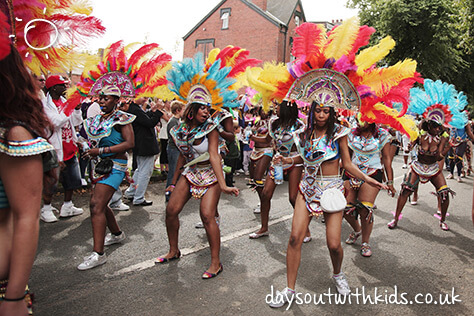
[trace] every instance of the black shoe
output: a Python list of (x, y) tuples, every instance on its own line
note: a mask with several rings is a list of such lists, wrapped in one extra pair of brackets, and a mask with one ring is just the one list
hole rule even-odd
[(133, 203), (134, 206), (149, 206), (153, 204), (153, 203), (154, 202), (145, 200), (142, 202), (137, 204)]

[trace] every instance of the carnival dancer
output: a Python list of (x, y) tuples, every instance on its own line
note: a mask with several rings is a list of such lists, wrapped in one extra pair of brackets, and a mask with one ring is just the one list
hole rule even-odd
[[(389, 194), (393, 197), (396, 192), (393, 186), (393, 174), (390, 143), (391, 137), (389, 132), (373, 123), (359, 122), (358, 126), (352, 130), (348, 137), (348, 145), (352, 152), (352, 161), (363, 173), (379, 182), (382, 182), (384, 171), (386, 172), (387, 185), (389, 189)], [(355, 178), (347, 170), (343, 176), (346, 193), (347, 205), (344, 217), (354, 230), (346, 240), (346, 244), (354, 244), (358, 238), (362, 234), (361, 255), (367, 257), (371, 256), (372, 252), (369, 241), (373, 226), (374, 220), (374, 203), (380, 189), (367, 184)], [(358, 219), (360, 215), (360, 224)]]
[[(153, 95), (173, 96), (166, 86), (165, 72), (172, 67), (169, 62), (171, 58), (170, 54), (163, 53), (156, 43), (147, 44), (140, 47), (133, 45), (133, 49), (125, 46), (123, 41), (119, 41), (106, 48), (102, 61), (95, 65), (88, 65), (79, 82), (68, 99), (67, 106), (74, 107), (88, 96), (99, 96), (102, 113), (85, 121), (84, 128), (91, 143), (90, 150), (85, 153), (85, 158), (94, 158), (98, 156), (102, 158), (94, 170), (97, 175), (94, 180), (95, 184), (90, 206), (93, 235), (93, 252), (78, 266), (78, 270), (86, 270), (104, 264), (107, 259), (103, 247), (122, 242), (125, 238), (125, 234), (121, 232), (113, 213), (108, 204), (114, 193), (119, 187), (128, 172), (128, 157), (126, 152), (134, 147), (134, 135), (131, 123), (135, 120), (135, 116), (117, 109), (121, 98), (134, 98), (149, 97)], [(106, 225), (110, 231), (106, 237)]]
[(454, 179), (454, 172), (455, 166), (457, 169), (457, 175), (456, 179), (458, 182), (462, 182), (461, 176), (463, 172), (464, 165), (464, 161), (463, 157), (469, 148), (468, 143), (469, 139), (474, 140), (474, 136), (470, 124), (466, 124), (463, 128), (452, 128), (451, 130), (449, 144), (450, 142), (450, 149), (448, 153), (449, 163), (449, 168), (450, 174), (445, 179)]
[[(126, 238), (118, 225), (113, 212), (108, 205), (113, 194), (119, 187), (126, 175), (128, 158), (127, 151), (134, 147), (134, 136), (131, 124), (136, 116), (117, 110), (121, 92), (117, 86), (104, 86), (99, 93), (99, 103), (101, 107), (102, 114), (86, 120), (84, 126), (89, 139), (98, 143), (98, 146), (87, 151), (83, 156), (87, 159), (101, 157), (101, 162), (110, 161), (111, 167), (107, 173), (97, 178), (93, 177), (94, 187), (90, 203), (93, 234), (93, 252), (78, 266), (78, 270), (87, 270), (105, 263), (107, 259), (103, 246), (121, 242)], [(106, 235), (106, 227), (110, 228), (110, 233)]]
[[(181, 258), (181, 253), (178, 247), (179, 215), (187, 201), (192, 197), (200, 199), (200, 214), (207, 236), (210, 247), (211, 257), (211, 263), (209, 267), (202, 275), (202, 279), (210, 279), (215, 277), (223, 271), (223, 266), (220, 259), (220, 231), (215, 218), (217, 207), (221, 192), (238, 196), (239, 190), (234, 187), (228, 187), (225, 182), (219, 150), (219, 134), (216, 123), (210, 118), (211, 107), (215, 110), (238, 105), (233, 101), (238, 97), (237, 92), (231, 88), (235, 82), (235, 76), (239, 75), (237, 64), (245, 63), (248, 52), (237, 47), (229, 46), (222, 50), (215, 50), (211, 51), (205, 63), (202, 62), (202, 54), (197, 54), (193, 60), (189, 58), (180, 63), (175, 63), (172, 70), (167, 73), (170, 88), (180, 100), (188, 104), (184, 113), (184, 122), (170, 131), (172, 138), (180, 152), (172, 184), (166, 189), (172, 192), (166, 211), (166, 224), (169, 243), (169, 249), (168, 253), (157, 258), (155, 263), (162, 264)], [(242, 56), (236, 59), (240, 63), (227, 65), (228, 56)]]
[[(275, 143), (276, 153), (286, 158), (291, 159), (291, 163), (283, 165), (283, 170), (288, 174), (288, 187), (289, 201), (294, 208), (303, 166), (294, 162), (295, 158), (299, 157), (294, 140), (293, 133), (301, 133), (305, 128), (304, 123), (298, 119), (298, 111), (297, 104), (293, 102), (284, 101), (275, 107), (277, 116), (270, 119), (269, 124), (269, 133), (268, 137)], [(271, 200), (276, 187), (275, 178), (275, 169), (273, 163), (266, 177), (262, 192), (261, 203), (260, 207), (261, 211), (261, 228), (256, 232), (249, 235), (249, 238), (254, 239), (269, 235), (268, 228), (269, 216)], [(310, 238), (309, 231), (304, 238)]]
[[(287, 252), (287, 286), (282, 292), (278, 291), (269, 304), (272, 307), (280, 307), (294, 298), (296, 281), (301, 258), (301, 247), (311, 214), (316, 217), (324, 214), (326, 230), (326, 240), (332, 263), (334, 281), (339, 295), (349, 295), (350, 287), (342, 270), (343, 250), (341, 244), (341, 225), (346, 204), (343, 183), (340, 173), (340, 162), (344, 169), (355, 177), (379, 189), (388, 189), (388, 187), (363, 173), (351, 161), (347, 140), (350, 129), (337, 123), (336, 112), (347, 115), (353, 115), (360, 107), (371, 104), (373, 109), (372, 114), (384, 111), (378, 108), (388, 108), (383, 103), (390, 99), (391, 90), (402, 81), (416, 76), (416, 62), (409, 60), (403, 61), (395, 67), (377, 68), (375, 65), (381, 57), (386, 55), (395, 43), (389, 38), (383, 39), (385, 45), (380, 45), (366, 49), (356, 54), (360, 48), (368, 43), (370, 36), (375, 30), (366, 26), (359, 26), (357, 18), (351, 18), (327, 34), (323, 26), (305, 22), (294, 31), (300, 36), (295, 38), (293, 52), (297, 59), (287, 67), (291, 75), (288, 81), (279, 83), (275, 98), (283, 96), (288, 100), (299, 100), (311, 104), (308, 116), (308, 123), (304, 133), (295, 136), (295, 142), (301, 158), (294, 159), (296, 163), (304, 163), (304, 169), (297, 197)], [(389, 75), (396, 68), (400, 75), (395, 79)], [(282, 164), (291, 163), (291, 159), (282, 158)]]
[[(10, 45), (9, 39), (5, 36), (5, 47), (0, 44), (1, 48), (6, 50), (0, 53), (0, 133), (0, 315), (24, 315), (31, 314), (32, 303), (27, 284), (33, 264), (38, 243), (40, 210), (43, 181), (44, 173), (59, 167), (54, 147), (46, 141), (48, 135), (47, 130), (52, 130), (52, 125), (44, 112), (43, 107), (38, 95), (37, 85), (25, 66), (16, 48)], [(0, 10), (0, 35), (7, 34), (3, 32), (3, 14)]]
[(428, 78), (424, 82), (424, 89), (416, 88), (410, 89), (411, 99), (409, 109), (413, 112), (422, 115), (424, 119), (421, 124), (420, 136), (414, 141), (418, 144), (418, 150), (417, 159), (411, 165), (411, 169), (405, 177), (402, 185), (400, 194), (397, 201), (397, 205), (394, 219), (388, 223), (388, 228), (391, 229), (397, 227), (400, 216), (406, 201), (413, 191), (417, 189), (419, 182), (424, 183), (430, 181), (436, 189), (436, 194), (440, 200), (441, 208), (439, 227), (446, 232), (449, 228), (445, 221), (449, 203), (449, 194), (456, 194), (446, 185), (446, 181), (438, 162), (444, 159), (446, 152), (445, 146), (449, 139), (449, 134), (443, 130), (443, 125), (449, 125), (455, 128), (460, 128), (465, 126), (467, 122), (467, 117), (465, 113), (461, 112), (467, 104), (466, 98), (462, 92), (458, 93), (454, 86), (438, 81), (434, 82)]

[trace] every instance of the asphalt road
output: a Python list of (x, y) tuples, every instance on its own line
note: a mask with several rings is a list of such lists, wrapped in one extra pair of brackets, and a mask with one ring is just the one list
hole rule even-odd
[[(89, 192), (74, 195), (75, 204), (86, 209), (83, 215), (48, 224), (42, 223), (37, 257), (30, 280), (30, 287), (35, 294), (35, 315), (278, 315), (334, 315), (472, 315), (474, 308), (474, 246), (474, 231), (471, 215), (473, 177), (467, 177), (462, 184), (450, 179), (448, 183), (457, 193), (449, 209), (448, 223), (451, 229), (448, 233), (441, 230), (435, 217), (436, 203), (431, 184), (421, 185), (418, 206), (407, 205), (398, 228), (392, 231), (385, 226), (393, 216), (396, 200), (381, 192), (376, 202), (378, 208), (371, 240), (373, 255), (369, 259), (359, 255), (360, 240), (354, 246), (343, 243), (344, 255), (343, 269), (352, 289), (351, 302), (336, 303), (333, 295), (336, 291), (331, 279), (331, 265), (325, 241), (325, 227), (319, 220), (310, 224), (313, 240), (303, 245), (302, 262), (297, 283), (300, 301), (294, 302), (290, 308), (270, 309), (265, 301), (272, 288), (281, 290), (286, 284), (285, 254), (290, 231), (292, 209), (288, 201), (286, 183), (278, 186), (272, 201), (270, 236), (251, 241), (247, 235), (259, 228), (260, 218), (251, 212), (258, 202), (257, 194), (246, 188), (243, 176), (238, 176), (237, 185), (241, 190), (240, 197), (222, 196), (219, 206), (222, 219), (221, 230), (221, 258), (224, 268), (224, 272), (212, 280), (202, 280), (201, 275), (211, 262), (205, 231), (193, 227), (198, 220), (198, 203), (192, 199), (181, 212), (180, 247), (183, 256), (180, 260), (164, 265), (153, 265), (154, 258), (168, 251), (165, 221), (164, 182), (155, 181), (150, 184), (146, 197), (154, 202), (150, 207), (131, 207), (130, 211), (117, 213), (118, 222), (128, 237), (123, 244), (110, 246), (106, 250), (108, 261), (105, 265), (86, 271), (79, 271), (76, 267), (92, 249), (92, 236), (88, 204)], [(403, 175), (401, 157), (396, 157), (394, 163), (396, 189), (400, 187)], [(346, 239), (351, 230), (348, 224), (343, 222), (342, 241)], [(52, 204), (60, 208), (62, 196), (58, 196)]]

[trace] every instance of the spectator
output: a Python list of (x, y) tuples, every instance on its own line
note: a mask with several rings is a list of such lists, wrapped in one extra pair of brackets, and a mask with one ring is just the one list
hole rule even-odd
[(168, 163), (169, 164), (167, 152), (168, 136), (168, 132), (167, 125), (171, 115), (170, 101), (164, 102), (163, 115), (160, 120), (160, 128), (158, 136), (160, 143), (160, 151), (161, 151), (159, 159), (160, 161), (160, 170), (161, 174), (167, 176), (169, 169)]
[[(167, 130), (168, 142), (167, 146), (168, 162), (169, 166), (167, 178), (166, 187), (168, 187), (171, 185), (179, 155), (179, 150), (173, 140), (170, 136), (170, 132), (172, 128), (181, 124), (181, 119), (184, 112), (185, 106), (182, 102), (178, 101), (173, 101), (171, 104), (171, 112), (173, 116), (169, 120), (166, 128)], [(168, 202), (170, 197), (170, 192), (166, 192), (166, 202)]]
[[(45, 99), (43, 99), (43, 104), (46, 114), (52, 123), (54, 127), (52, 134), (49, 140), (56, 150), (61, 169), (60, 174), (60, 180), (64, 189), (64, 203), (61, 208), (60, 217), (68, 217), (82, 214), (83, 210), (74, 206), (72, 202), (73, 191), (82, 187), (79, 164), (76, 155), (78, 148), (76, 145), (77, 139), (76, 133), (74, 128), (82, 123), (82, 117), (79, 105), (70, 116), (66, 116), (62, 109), (66, 100), (63, 96), (65, 94), (67, 81), (62, 77), (58, 75), (53, 75), (47, 78), (46, 83), (47, 94)], [(56, 182), (50, 182), (45, 189), (43, 195), (44, 205), (41, 211), (41, 220), (48, 222), (55, 222), (57, 219), (53, 212), (58, 210), (51, 206), (52, 197), (55, 191)]]
[(144, 96), (133, 101), (128, 108), (128, 112), (135, 115), (136, 119), (132, 122), (135, 138), (135, 146), (132, 151), (137, 163), (137, 168), (133, 175), (133, 184), (124, 192), (124, 197), (133, 201), (133, 205), (138, 206), (148, 206), (154, 202), (145, 200), (145, 193), (154, 168), (155, 156), (160, 153), (159, 145), (156, 137), (154, 128), (160, 120), (163, 114), (158, 108), (163, 108), (163, 101), (153, 105), (147, 114), (142, 108), (147, 99)]

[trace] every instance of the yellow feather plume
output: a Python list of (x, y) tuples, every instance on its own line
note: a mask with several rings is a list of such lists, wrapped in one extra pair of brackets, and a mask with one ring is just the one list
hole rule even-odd
[(210, 51), (206, 60), (206, 64), (209, 68), (216, 60), (217, 55), (220, 53), (220, 49), (219, 48), (215, 48)]
[(93, 9), (91, 4), (90, 1), (86, 0), (79, 0), (81, 1), (77, 1), (73, 2), (71, 7), (70, 8), (71, 11), (76, 13), (79, 14), (89, 15), (92, 13)]
[(398, 85), (399, 82), (404, 79), (413, 77), (416, 71), (417, 62), (411, 59), (407, 59), (402, 62), (398, 62), (398, 63), (392, 66), (385, 68), (378, 68), (371, 71), (363, 75), (361, 80), (361, 84), (369, 86), (377, 95), (381, 95), (382, 91), (388, 91), (392, 87)]
[(395, 45), (395, 41), (389, 36), (387, 36), (379, 42), (379, 44), (375, 46), (363, 50), (355, 57), (355, 63), (358, 67), (357, 74), (362, 75), (364, 71), (381, 60), (386, 56), (387, 56), (390, 51)]
[(343, 24), (334, 29), (331, 33), (328, 39), (327, 46), (325, 47), (324, 54), (327, 59), (331, 58), (335, 58), (337, 60), (342, 56), (350, 52), (359, 32), (359, 20), (357, 17), (353, 17), (343, 22)]

